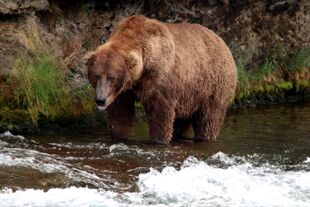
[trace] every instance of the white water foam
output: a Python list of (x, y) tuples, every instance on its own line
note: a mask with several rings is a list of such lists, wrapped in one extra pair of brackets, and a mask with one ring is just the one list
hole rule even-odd
[(110, 152), (109, 156), (112, 157), (119, 154), (124, 155), (124, 153), (131, 154), (135, 154), (147, 156), (154, 156), (154, 153), (152, 152), (146, 151), (142, 149), (137, 146), (129, 146), (123, 143), (117, 143), (119, 144), (114, 144), (109, 147), (109, 152)]
[(117, 193), (110, 191), (71, 187), (63, 189), (51, 189), (46, 192), (30, 189), (13, 192), (9, 189), (0, 191), (0, 206), (103, 206), (133, 206), (154, 206), (158, 207), (163, 206), (179, 207), (184, 206), (228, 206), (283, 207), (308, 207), (310, 202), (310, 172), (302, 170), (300, 171), (284, 171), (273, 166), (266, 164), (258, 167), (243, 157), (233, 156), (229, 156), (223, 153), (218, 153), (209, 158), (218, 161), (227, 166), (223, 168), (216, 165), (211, 165), (204, 161), (200, 161), (193, 157), (187, 158), (180, 169), (176, 169), (172, 167), (166, 167), (161, 172), (151, 168), (150, 173), (140, 174), (137, 182), (138, 192), (133, 192)]
[[(31, 149), (27, 149), (14, 146), (8, 146), (9, 144), (0, 140), (0, 166), (11, 167), (24, 167), (34, 169), (44, 173), (61, 173), (69, 179), (78, 182), (90, 184), (93, 186), (105, 188), (110, 188), (106, 183), (110, 183), (111, 180), (109, 176), (104, 177), (100, 177), (93, 172), (89, 172), (79, 168), (80, 167), (76, 167), (66, 160), (56, 155), (40, 152), (36, 150)], [(0, 138), (9, 138), (18, 139), (24, 142), (28, 141), (22, 136), (18, 135), (14, 135), (9, 132), (4, 132), (6, 133), (0, 134)], [(70, 160), (71, 156), (67, 158)]]
[(4, 137), (13, 138), (20, 139), (21, 140), (25, 140), (25, 137), (24, 137), (20, 135), (13, 135), (11, 132), (7, 131), (5, 132), (1, 134), (0, 133), (0, 138)]
[(110, 206), (112, 207), (117, 206), (118, 202), (115, 199), (115, 193), (86, 188), (81, 188), (71, 187), (64, 189), (51, 189), (47, 192), (40, 190), (28, 189), (30, 190), (12, 192), (12, 190), (6, 189), (1, 192), (0, 197), (0, 204), (2, 207), (23, 206), (42, 206), (65, 207), (70, 206), (74, 207), (79, 206)]
[[(190, 156), (185, 162), (180, 171), (174, 168), (168, 167), (161, 172), (154, 170), (147, 174), (140, 175), (138, 184), (143, 192), (147, 192), (156, 196), (155, 197), (163, 199), (163, 202), (173, 201), (181, 206), (279, 206), (308, 206), (310, 202), (310, 172), (286, 172), (264, 167), (253, 167), (251, 163), (245, 162), (244, 164), (234, 165), (225, 169), (208, 165), (206, 162), (199, 161)], [(234, 163), (233, 159), (221, 153), (212, 157), (218, 157), (224, 162), (228, 164)]]
[[(109, 182), (111, 180), (108, 178), (103, 178), (99, 177), (95, 174), (79, 169), (75, 167), (69, 163), (59, 159), (55, 156), (33, 150), (11, 149), (10, 153), (4, 154), (0, 154), (0, 166), (5, 166), (10, 167), (14, 166), (17, 167), (25, 167), (30, 168), (46, 173), (63, 173), (66, 177), (75, 181), (84, 182), (97, 186), (109, 188), (105, 183), (105, 181)], [(17, 153), (19, 157), (14, 156)]]
[(310, 157), (306, 157), (308, 158), (302, 163), (309, 164), (310, 164)]

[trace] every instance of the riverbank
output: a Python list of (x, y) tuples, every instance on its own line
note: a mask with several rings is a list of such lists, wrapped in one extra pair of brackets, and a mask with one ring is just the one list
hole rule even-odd
[(276, 54), (265, 58), (257, 68), (251, 69), (246, 69), (246, 66), (241, 62), (237, 62), (238, 72), (238, 83), (235, 97), (232, 104), (232, 108), (244, 107), (260, 105), (271, 105), (279, 103), (286, 103), (309, 100), (310, 94), (310, 48), (303, 48), (296, 53), (284, 57), (280, 57)]
[[(104, 43), (119, 20), (126, 16), (140, 14), (159, 19), (168, 22), (191, 22), (201, 24), (215, 31), (225, 40), (232, 52), (238, 68), (238, 85), (235, 98), (230, 109), (256, 106), (309, 100), (310, 94), (310, 44), (308, 36), (310, 32), (309, 21), (310, 2), (306, 0), (296, 1), (279, 1), (275, 0), (268, 3), (261, 1), (249, 1), (245, 3), (231, 1), (174, 1), (170, 3), (166, 1), (157, 1), (152, 3), (144, 0), (126, 3), (110, 1), (99, 3), (95, 1), (78, 1), (74, 4), (55, 1), (28, 1), (23, 5), (14, 1), (8, 4), (0, 0), (0, 131), (8, 130), (20, 133), (51, 133), (65, 131), (73, 131), (77, 128), (87, 130), (106, 123), (105, 115), (96, 111), (93, 99), (93, 90), (88, 83), (85, 67), (82, 60), (85, 53)], [(143, 110), (137, 102), (138, 119), (144, 119)]]

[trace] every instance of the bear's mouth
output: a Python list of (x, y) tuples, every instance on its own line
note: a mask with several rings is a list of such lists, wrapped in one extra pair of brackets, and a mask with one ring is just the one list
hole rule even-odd
[(100, 101), (96, 101), (96, 106), (99, 111), (103, 111), (107, 109), (110, 104), (114, 101), (114, 97), (112, 96), (107, 97), (109, 98)]
[(106, 110), (107, 106), (98, 106), (97, 104), (97, 108), (99, 111), (103, 111)]
[(100, 103), (99, 105), (97, 102), (96, 106), (99, 111), (103, 111), (107, 109), (107, 108), (110, 104), (111, 103), (110, 99), (107, 99), (104, 104)]
[(96, 98), (95, 103), (96, 101), (96, 106), (99, 111), (102, 111), (106, 109), (109, 104), (107, 102), (108, 100), (104, 98)]

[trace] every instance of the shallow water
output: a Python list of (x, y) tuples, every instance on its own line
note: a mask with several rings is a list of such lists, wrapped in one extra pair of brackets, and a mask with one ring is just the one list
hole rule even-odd
[(147, 123), (137, 123), (131, 134), (131, 141), (124, 143), (111, 143), (106, 131), (102, 130), (89, 134), (60, 136), (18, 136), (7, 132), (0, 134), (0, 206), (145, 206), (258, 206), (298, 206), (303, 207), (310, 206), (310, 103), (299, 105), (291, 105), (241, 110), (236, 111), (228, 115), (217, 142), (198, 144), (186, 143), (175, 143), (167, 147), (145, 145), (147, 134)]

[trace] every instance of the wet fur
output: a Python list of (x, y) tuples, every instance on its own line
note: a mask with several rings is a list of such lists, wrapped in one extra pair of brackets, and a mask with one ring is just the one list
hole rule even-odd
[[(126, 139), (134, 115), (134, 103), (136, 99), (140, 100), (146, 112), (149, 125), (149, 133), (151, 141), (168, 144), (174, 136), (174, 139), (182, 138), (184, 132), (192, 124), (194, 131), (194, 140), (199, 141), (215, 140), (219, 133), (220, 127), (224, 119), (227, 108), (234, 95), (236, 84), (236, 66), (230, 51), (224, 42), (213, 32), (199, 25), (193, 24), (169, 24), (139, 16), (132, 16), (121, 21), (114, 31), (106, 44), (97, 48), (87, 59), (88, 71), (100, 70), (101, 65), (89, 66), (93, 56), (97, 59), (101, 59), (113, 63), (105, 66), (108, 70), (115, 70), (120, 74), (125, 74), (124, 83), (115, 97), (115, 101), (108, 107), (109, 120), (112, 137)], [(135, 56), (132, 66), (128, 62), (132, 50)], [(136, 60), (140, 58), (142, 62)]]

